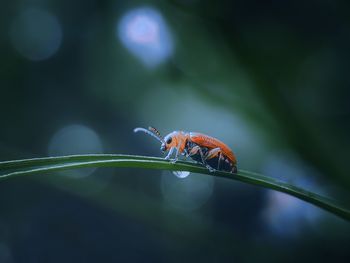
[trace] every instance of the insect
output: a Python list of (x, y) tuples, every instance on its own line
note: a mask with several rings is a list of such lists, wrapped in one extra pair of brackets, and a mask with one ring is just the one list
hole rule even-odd
[[(237, 160), (231, 149), (225, 144), (217, 139), (201, 133), (193, 132), (175, 131), (167, 135), (163, 138), (160, 133), (156, 128), (150, 127), (148, 129), (142, 128), (135, 128), (133, 132), (143, 132), (157, 139), (161, 144), (160, 150), (163, 152), (169, 151), (165, 158), (173, 163), (175, 163), (178, 159), (179, 154), (192, 158), (195, 161), (204, 165), (212, 172), (217, 170), (226, 171), (233, 173), (237, 173)], [(174, 158), (170, 159), (174, 152), (175, 152)]]

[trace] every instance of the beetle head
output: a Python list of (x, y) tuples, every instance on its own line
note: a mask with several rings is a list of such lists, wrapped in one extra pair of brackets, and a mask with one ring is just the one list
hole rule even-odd
[(165, 136), (164, 141), (161, 146), (161, 148), (160, 148), (162, 152), (164, 152), (170, 150), (170, 148), (174, 147), (175, 145), (176, 147), (175, 142), (175, 136), (174, 132), (172, 133), (171, 133)]

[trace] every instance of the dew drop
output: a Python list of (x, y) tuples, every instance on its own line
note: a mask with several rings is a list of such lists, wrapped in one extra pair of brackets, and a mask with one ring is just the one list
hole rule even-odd
[(172, 172), (176, 177), (181, 178), (185, 178), (190, 175), (190, 172), (186, 171), (174, 171)]

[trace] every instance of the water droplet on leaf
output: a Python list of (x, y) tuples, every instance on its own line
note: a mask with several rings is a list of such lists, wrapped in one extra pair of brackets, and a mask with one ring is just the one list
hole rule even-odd
[(189, 176), (190, 172), (186, 171), (173, 171), (173, 173), (176, 177), (181, 178), (187, 178), (185, 177)]

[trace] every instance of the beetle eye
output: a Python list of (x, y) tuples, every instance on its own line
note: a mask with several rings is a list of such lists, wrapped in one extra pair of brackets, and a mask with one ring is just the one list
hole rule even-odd
[(171, 137), (165, 142), (168, 144), (170, 144), (172, 142), (172, 138)]

